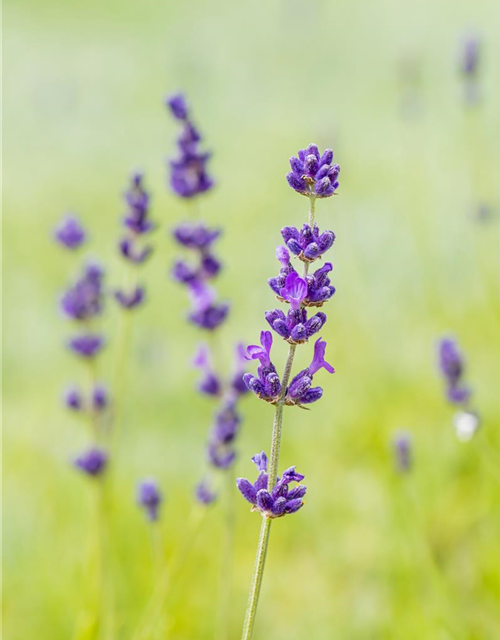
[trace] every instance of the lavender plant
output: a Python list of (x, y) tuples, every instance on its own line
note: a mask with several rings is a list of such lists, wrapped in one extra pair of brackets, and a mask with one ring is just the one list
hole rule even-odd
[[(256, 375), (244, 374), (244, 383), (260, 399), (275, 406), (269, 466), (264, 451), (251, 458), (260, 472), (255, 483), (243, 478), (237, 478), (237, 486), (243, 496), (262, 517), (262, 521), (254, 569), (242, 634), (242, 640), (248, 640), (253, 632), (269, 539), (271, 524), (274, 519), (296, 512), (303, 506), (306, 487), (300, 484), (304, 477), (291, 466), (278, 477), (279, 459), (285, 406), (302, 406), (312, 404), (322, 398), (322, 387), (312, 385), (314, 377), (322, 367), (331, 374), (335, 370), (325, 359), (326, 342), (320, 338), (315, 341), (313, 358), (310, 365), (298, 373), (290, 380), (297, 346), (305, 343), (322, 328), (327, 318), (323, 312), (308, 313), (308, 308), (321, 307), (336, 293), (328, 274), (333, 270), (332, 264), (328, 262), (311, 274), (308, 267), (330, 249), (335, 239), (333, 231), (320, 232), (315, 222), (315, 200), (333, 196), (337, 189), (340, 167), (333, 163), (333, 152), (328, 149), (321, 155), (316, 145), (312, 144), (290, 159), (291, 171), (287, 176), (288, 183), (297, 192), (307, 197), (309, 201), (308, 220), (300, 230), (294, 227), (283, 227), (281, 234), (286, 246), (278, 246), (276, 254), (281, 266), (279, 274), (269, 279), (268, 283), (278, 300), (289, 305), (287, 313), (278, 308), (265, 313), (265, 318), (275, 333), (289, 343), (288, 354), (281, 379), (271, 359), (272, 335), (270, 331), (261, 331), (260, 345), (250, 345), (247, 350), (247, 359), (260, 361)], [(291, 261), (290, 252), (302, 263), (302, 275), (298, 274)]]
[(470, 33), (463, 37), (460, 47), (459, 58), (459, 68), (463, 79), (464, 97), (465, 104), (468, 106), (473, 106), (478, 104), (480, 99), (479, 82), (480, 58), (480, 40), (476, 33)]
[(478, 413), (471, 408), (471, 399), (472, 393), (471, 388), (463, 381), (465, 370), (465, 360), (455, 340), (448, 338), (444, 338), (439, 342), (438, 357), (440, 371), (445, 382), (447, 400), (453, 405), (458, 407), (460, 410), (454, 417), (454, 424), (457, 436), (460, 440), (465, 441), (470, 440), (477, 431), (480, 425)]

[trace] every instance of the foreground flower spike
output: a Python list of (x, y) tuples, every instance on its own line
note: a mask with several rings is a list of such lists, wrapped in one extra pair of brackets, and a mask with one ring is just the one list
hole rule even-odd
[[(278, 477), (280, 444), (282, 436), (284, 410), (286, 406), (306, 407), (323, 397), (323, 388), (312, 386), (314, 376), (322, 369), (334, 374), (334, 369), (325, 358), (326, 342), (320, 338), (315, 342), (313, 358), (309, 366), (292, 377), (293, 364), (297, 346), (305, 343), (324, 326), (327, 316), (322, 312), (308, 315), (307, 307), (321, 307), (334, 295), (335, 289), (331, 284), (329, 275), (333, 268), (332, 262), (327, 262), (310, 274), (310, 264), (324, 255), (333, 245), (335, 238), (333, 231), (320, 232), (315, 222), (315, 204), (317, 199), (332, 196), (337, 189), (340, 167), (333, 163), (333, 152), (327, 149), (321, 156), (316, 145), (311, 144), (289, 160), (292, 170), (287, 176), (288, 183), (295, 191), (309, 198), (309, 210), (307, 222), (300, 227), (286, 226), (281, 229), (281, 235), (286, 245), (277, 246), (276, 257), (280, 265), (279, 275), (269, 279), (268, 284), (278, 300), (289, 305), (288, 310), (274, 309), (265, 312), (265, 318), (272, 330), (289, 343), (287, 358), (281, 378), (271, 360), (272, 332), (262, 331), (259, 345), (250, 345), (247, 349), (247, 359), (259, 361), (257, 376), (247, 373), (243, 377), (245, 384), (256, 396), (275, 407), (270, 458), (268, 471), (267, 458), (263, 452), (252, 459), (260, 472), (255, 483), (241, 477), (236, 482), (243, 496), (263, 517), (255, 562), (255, 566), (241, 640), (249, 640), (252, 635), (268, 545), (271, 522), (275, 519), (302, 508), (306, 488), (300, 484), (290, 489), (291, 482), (300, 483), (304, 477), (291, 467)], [(302, 262), (300, 275), (292, 264), (292, 258), (297, 258)]]
[(163, 499), (156, 481), (149, 478), (148, 480), (144, 480), (139, 484), (137, 492), (137, 501), (139, 506), (145, 509), (147, 519), (151, 522), (157, 521), (159, 516), (159, 507), (163, 500)]
[(178, 156), (170, 161), (170, 185), (174, 193), (183, 198), (192, 198), (211, 189), (214, 183), (207, 171), (207, 164), (211, 156), (210, 153), (200, 151), (199, 147), (202, 139), (190, 118), (189, 111), (185, 97), (182, 93), (166, 98), (166, 103), (173, 116), (184, 125), (177, 140)]
[(396, 434), (393, 440), (394, 457), (396, 470), (401, 473), (405, 473), (411, 471), (412, 461), (412, 443), (410, 434), (405, 432), (401, 432)]
[(203, 505), (208, 505), (212, 503), (216, 500), (217, 496), (215, 492), (211, 490), (209, 483), (205, 480), (202, 480), (196, 487), (195, 491), (195, 495), (197, 502)]
[(55, 239), (64, 247), (71, 250), (77, 250), (86, 240), (86, 234), (85, 230), (76, 216), (72, 215), (67, 215), (57, 227), (56, 227), (54, 235)]
[(306, 487), (300, 484), (289, 490), (290, 483), (299, 483), (306, 477), (295, 471), (295, 467), (291, 467), (283, 472), (282, 478), (278, 477), (272, 490), (268, 491), (267, 457), (265, 453), (255, 455), (252, 460), (256, 465), (259, 472), (257, 479), (253, 484), (245, 478), (238, 478), (236, 482), (238, 488), (245, 499), (253, 505), (252, 511), (259, 511), (264, 516), (270, 518), (277, 518), (298, 511), (304, 504), (303, 498), (306, 492)]
[(443, 338), (439, 344), (439, 365), (446, 384), (447, 397), (450, 403), (460, 405), (466, 405), (470, 397), (471, 392), (469, 387), (463, 383), (464, 364), (464, 360), (456, 342), (449, 338)]
[(104, 471), (108, 462), (108, 455), (104, 450), (94, 447), (83, 453), (75, 459), (74, 463), (76, 467), (88, 475), (94, 477), (100, 476)]
[(324, 153), (320, 155), (318, 148), (315, 144), (311, 144), (305, 149), (299, 150), (298, 155), (290, 158), (291, 172), (287, 174), (287, 181), (292, 188), (299, 193), (306, 196), (312, 196), (320, 198), (330, 197), (334, 194), (339, 185), (338, 178), (340, 171), (339, 165), (335, 164), (332, 165), (333, 157), (333, 151), (326, 149)]

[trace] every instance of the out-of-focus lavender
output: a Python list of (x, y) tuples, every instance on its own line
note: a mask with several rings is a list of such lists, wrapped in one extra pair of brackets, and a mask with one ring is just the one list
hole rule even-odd
[(464, 101), (467, 106), (474, 106), (480, 102), (479, 76), (481, 55), (481, 42), (478, 34), (470, 32), (463, 36), (460, 44), (459, 59), (459, 66), (464, 84)]
[(74, 461), (75, 466), (88, 475), (92, 477), (99, 477), (104, 471), (108, 462), (108, 455), (104, 450), (96, 447), (93, 447), (79, 455)]
[(156, 481), (152, 479), (148, 479), (140, 482), (137, 491), (137, 502), (140, 507), (144, 509), (147, 519), (151, 522), (158, 520), (160, 506), (163, 501), (163, 498)]
[(64, 247), (71, 250), (77, 249), (85, 243), (87, 236), (86, 232), (79, 220), (75, 215), (68, 214), (55, 229), (54, 236), (57, 241)]
[(179, 121), (182, 127), (177, 143), (178, 156), (169, 161), (170, 171), (170, 187), (177, 196), (184, 198), (192, 198), (211, 189), (215, 183), (207, 171), (207, 164), (211, 156), (210, 152), (202, 152), (200, 148), (202, 139), (191, 118), (187, 102), (183, 94), (177, 94), (166, 98), (166, 104), (174, 118)]
[(451, 404), (466, 406), (470, 398), (471, 392), (470, 388), (464, 383), (463, 379), (464, 375), (465, 363), (463, 356), (455, 340), (448, 338), (443, 338), (439, 344), (439, 367), (445, 382), (447, 398)]
[(396, 470), (401, 473), (405, 473), (411, 471), (412, 461), (412, 442), (410, 434), (406, 432), (400, 432), (395, 434), (392, 444), (393, 444), (394, 459)]
[[(144, 186), (144, 175), (140, 172), (136, 172), (131, 177), (128, 189), (124, 192), (124, 199), (127, 209), (123, 217), (123, 223), (125, 230), (125, 235), (120, 239), (118, 246), (121, 256), (129, 265), (137, 267), (143, 264), (152, 254), (153, 248), (151, 244), (145, 241), (146, 237), (154, 230), (155, 226), (149, 215), (150, 203), (150, 196)], [(115, 289), (114, 296), (121, 308), (128, 311), (141, 306), (145, 299), (145, 288), (136, 284), (128, 284), (125, 288)]]

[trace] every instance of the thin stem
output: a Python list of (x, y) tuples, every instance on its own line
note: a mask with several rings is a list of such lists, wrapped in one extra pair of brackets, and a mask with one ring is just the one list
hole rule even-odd
[(263, 516), (262, 521), (257, 549), (254, 571), (250, 591), (242, 634), (242, 640), (250, 640), (252, 635), (262, 581), (269, 540), (271, 522), (270, 518)]

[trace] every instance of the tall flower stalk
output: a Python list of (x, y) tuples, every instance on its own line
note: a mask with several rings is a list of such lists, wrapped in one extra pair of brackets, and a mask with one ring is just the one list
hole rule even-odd
[[(288, 183), (295, 191), (309, 198), (308, 220), (300, 230), (294, 227), (283, 227), (281, 234), (286, 246), (278, 246), (276, 255), (281, 267), (279, 274), (268, 281), (270, 287), (280, 301), (290, 305), (286, 314), (280, 309), (268, 310), (264, 316), (274, 332), (290, 344), (281, 380), (271, 359), (272, 334), (268, 331), (261, 331), (260, 345), (250, 345), (247, 350), (247, 359), (260, 361), (256, 376), (245, 373), (244, 380), (249, 389), (260, 399), (275, 406), (269, 465), (266, 454), (262, 452), (251, 458), (260, 472), (254, 484), (244, 478), (237, 478), (237, 486), (243, 496), (262, 517), (254, 569), (241, 638), (247, 640), (252, 637), (264, 571), (272, 520), (296, 512), (303, 506), (306, 487), (300, 484), (305, 476), (295, 471), (295, 467), (290, 467), (278, 476), (280, 450), (285, 407), (310, 405), (321, 398), (323, 391), (321, 387), (313, 387), (313, 378), (322, 367), (332, 374), (335, 370), (325, 359), (326, 342), (319, 338), (314, 344), (314, 355), (310, 365), (291, 378), (296, 347), (305, 343), (322, 328), (327, 318), (321, 311), (311, 315), (306, 311), (311, 307), (321, 307), (335, 292), (328, 275), (334, 269), (329, 262), (309, 275), (309, 266), (330, 249), (335, 239), (333, 231), (320, 232), (315, 222), (315, 205), (317, 199), (332, 196), (338, 187), (339, 166), (333, 163), (333, 152), (327, 149), (321, 156), (316, 145), (312, 144), (290, 159), (291, 171), (287, 176)], [(303, 263), (301, 277), (292, 265), (290, 253)]]

